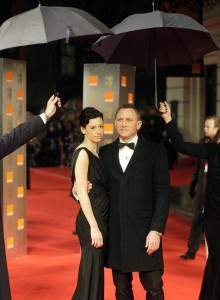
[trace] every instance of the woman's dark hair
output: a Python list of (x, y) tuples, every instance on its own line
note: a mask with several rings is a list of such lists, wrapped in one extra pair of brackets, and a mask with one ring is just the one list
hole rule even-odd
[(84, 109), (83, 109), (78, 119), (79, 121), (79, 126), (77, 126), (74, 130), (73, 134), (72, 143), (70, 146), (70, 150), (73, 151), (77, 148), (77, 146), (81, 144), (83, 142), (84, 138), (84, 136), (80, 128), (81, 127), (85, 128), (91, 119), (94, 119), (99, 117), (103, 119), (103, 113), (92, 107), (88, 107)]

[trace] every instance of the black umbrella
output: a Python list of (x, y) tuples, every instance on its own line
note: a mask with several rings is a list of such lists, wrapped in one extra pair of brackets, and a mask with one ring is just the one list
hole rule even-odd
[(27, 45), (46, 43), (64, 38), (68, 42), (70, 38), (74, 38), (81, 39), (98, 37), (104, 34), (112, 34), (111, 30), (101, 22), (90, 14), (80, 9), (71, 7), (48, 7), (39, 5), (38, 7), (15, 16), (5, 21), (0, 28), (0, 50), (15, 47)]
[(156, 67), (161, 67), (173, 65), (190, 64), (197, 62), (203, 56), (208, 53), (218, 49), (206, 28), (192, 18), (182, 14), (165, 13), (157, 10), (150, 13), (138, 14), (133, 14), (126, 18), (120, 23), (112, 28), (114, 35), (100, 38), (92, 47), (92, 50), (98, 53), (104, 58), (107, 63), (117, 63), (138, 66), (146, 69), (151, 68), (155, 68), (155, 104), (157, 100), (156, 71)]

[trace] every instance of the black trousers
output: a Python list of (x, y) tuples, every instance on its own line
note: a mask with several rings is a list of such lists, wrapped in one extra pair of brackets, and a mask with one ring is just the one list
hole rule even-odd
[(10, 290), (9, 279), (8, 274), (6, 257), (4, 240), (3, 225), (2, 218), (2, 214), (1, 205), (0, 208), (0, 300), (11, 300), (11, 295)]
[(215, 217), (215, 218), (205, 217), (205, 232), (208, 246), (209, 254), (204, 273), (202, 285), (200, 293), (199, 300), (220, 300), (220, 233), (219, 235), (220, 229), (220, 219)]
[[(160, 270), (155, 270), (153, 271), (143, 271), (139, 272), (139, 275), (140, 281), (142, 285), (146, 292), (146, 300), (164, 300), (163, 286), (163, 282), (161, 277), (164, 271)], [(133, 279), (132, 272), (126, 273), (122, 273), (121, 271), (117, 270), (112, 270), (113, 280), (114, 284), (116, 288), (115, 297), (116, 295), (116, 300), (134, 300), (134, 298), (132, 288), (132, 281)]]
[(194, 254), (197, 252), (201, 244), (204, 233), (204, 213), (200, 210), (196, 210), (195, 213), (191, 227), (190, 234), (188, 242), (188, 251)]

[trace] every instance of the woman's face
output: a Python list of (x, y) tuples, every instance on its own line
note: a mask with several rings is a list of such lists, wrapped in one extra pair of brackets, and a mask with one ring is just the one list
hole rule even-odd
[(96, 143), (100, 142), (103, 137), (104, 127), (104, 123), (101, 117), (98, 117), (94, 119), (90, 119), (88, 124), (87, 124), (85, 128), (83, 127), (81, 127), (81, 130), (83, 134), (84, 134), (86, 138), (95, 143)]

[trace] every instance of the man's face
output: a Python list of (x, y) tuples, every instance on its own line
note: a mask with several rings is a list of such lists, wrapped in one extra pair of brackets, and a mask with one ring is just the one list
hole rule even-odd
[(205, 121), (204, 128), (204, 132), (205, 136), (211, 138), (212, 140), (218, 131), (218, 127), (215, 127), (215, 123), (214, 119), (209, 119)]
[(142, 124), (142, 123), (139, 119), (134, 109), (130, 108), (123, 108), (118, 111), (118, 112), (115, 119), (115, 127), (119, 136), (124, 142), (128, 142), (136, 135)]

